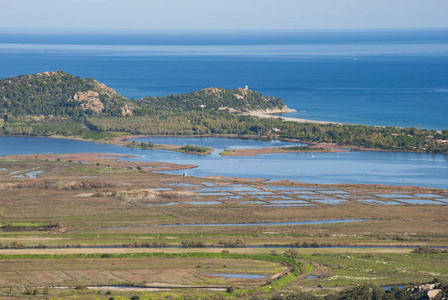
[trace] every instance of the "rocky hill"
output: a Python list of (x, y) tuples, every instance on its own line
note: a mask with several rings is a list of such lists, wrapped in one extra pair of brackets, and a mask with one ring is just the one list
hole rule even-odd
[(192, 111), (214, 111), (229, 109), (229, 111), (287, 111), (288, 109), (283, 103), (282, 99), (269, 96), (265, 97), (260, 93), (242, 88), (236, 89), (207, 88), (202, 90), (181, 95), (175, 94), (164, 97), (145, 97), (137, 101), (130, 101), (110, 88), (103, 84), (90, 78), (84, 79), (66, 73), (62, 71), (55, 71), (7, 78), (0, 80), (0, 112), (15, 117), (31, 116), (38, 117), (77, 117), (85, 115), (126, 116), (136, 114), (142, 116), (155, 111), (165, 110)]
[(109, 87), (90, 78), (84, 79), (76, 77), (61, 71), (47, 72), (8, 78), (0, 80), (0, 111), (13, 116), (23, 116), (27, 115), (36, 116), (76, 116), (81, 114), (127, 115), (132, 113), (132, 103)]
[(258, 110), (269, 110), (278, 111), (288, 109), (283, 103), (282, 99), (269, 96), (265, 97), (261, 94), (257, 92), (242, 88), (234, 89), (225, 89), (212, 87), (181, 95), (176, 94), (164, 97), (144, 97), (138, 101), (152, 108), (161, 110), (166, 109), (180, 109), (185, 111), (200, 110), (223, 110), (225, 109), (243, 111), (244, 112)]

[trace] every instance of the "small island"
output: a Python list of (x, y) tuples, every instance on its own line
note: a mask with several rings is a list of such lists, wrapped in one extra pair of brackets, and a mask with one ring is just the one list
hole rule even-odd
[(291, 147), (267, 147), (255, 149), (226, 149), (218, 154), (225, 156), (253, 156), (261, 154), (266, 154), (289, 153), (304, 152), (307, 153), (315, 152), (324, 153), (326, 152), (331, 153), (335, 152), (350, 151), (345, 149), (327, 149), (316, 146), (293, 146)]

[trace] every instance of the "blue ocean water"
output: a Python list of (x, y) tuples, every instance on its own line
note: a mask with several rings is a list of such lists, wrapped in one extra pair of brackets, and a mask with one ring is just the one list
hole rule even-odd
[(108, 85), (126, 97), (138, 99), (147, 95), (162, 96), (177, 93), (185, 93), (208, 87), (236, 88), (248, 85), (250, 89), (269, 95), (283, 98), (288, 106), (304, 112), (287, 114), (292, 117), (347, 123), (386, 126), (415, 127), (440, 130), (448, 128), (448, 30), (435, 31), (299, 32), (194, 33), (181, 35), (172, 33), (157, 33), (141, 35), (56, 35), (0, 34), (0, 78), (47, 71), (62, 70), (77, 76), (93, 78)]

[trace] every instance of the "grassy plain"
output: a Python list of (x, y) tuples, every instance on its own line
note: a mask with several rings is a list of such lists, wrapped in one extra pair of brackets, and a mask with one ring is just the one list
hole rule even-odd
[[(47, 293), (53, 297), (108, 299), (103, 288), (98, 291), (73, 287), (104, 285), (172, 285), (176, 290), (150, 291), (112, 290), (116, 299), (136, 293), (143, 297), (163, 298), (169, 296), (222, 297), (269, 297), (276, 292), (291, 292), (309, 289), (322, 293), (364, 282), (383, 284), (405, 284), (411, 281), (427, 281), (436, 277), (447, 280), (448, 258), (446, 253), (432, 254), (417, 254), (402, 246), (448, 246), (447, 191), (438, 189), (360, 185), (326, 185), (302, 184), (285, 181), (270, 183), (232, 178), (204, 178), (184, 177), (148, 172), (186, 167), (172, 164), (119, 161), (117, 157), (106, 157), (102, 154), (37, 155), (2, 157), (0, 163), (0, 295), (22, 295), (28, 289), (37, 289), (42, 298), (43, 287), (52, 287)], [(363, 219), (356, 222), (294, 225), (208, 226), (189, 226), (193, 224), (232, 223), (259, 223), (330, 220)], [(297, 260), (292, 263), (262, 260), (251, 257), (227, 257), (225, 252), (244, 255), (267, 255), (275, 259), (287, 259), (285, 253)], [(226, 278), (212, 275), (214, 273), (253, 274), (266, 275), (261, 279)], [(204, 286), (237, 287), (237, 292), (230, 292), (190, 289)], [(79, 257), (69, 256), (82, 253), (100, 253), (105, 257)], [(178, 257), (151, 257), (159, 252), (178, 254)], [(335, 246), (380, 246), (384, 248), (335, 248)], [(271, 276), (288, 271), (287, 276), (275, 282)], [(276, 245), (281, 248), (248, 248), (248, 246)], [(181, 257), (187, 253), (197, 253), (204, 257)], [(63, 256), (33, 257), (28, 255), (54, 254)], [(141, 257), (131, 257), (132, 253), (146, 253)], [(218, 257), (206, 257), (207, 253), (215, 253)], [(43, 172), (31, 177), (29, 172)], [(416, 200), (407, 203), (403, 198)]]

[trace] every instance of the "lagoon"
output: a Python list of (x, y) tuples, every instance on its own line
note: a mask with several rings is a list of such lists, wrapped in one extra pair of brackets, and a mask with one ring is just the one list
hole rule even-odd
[[(220, 149), (272, 146), (272, 142), (214, 138), (201, 138), (174, 140), (177, 144), (192, 141), (188, 144), (198, 144), (198, 140), (205, 145), (213, 145), (216, 151), (210, 155), (195, 155), (163, 150), (147, 150), (75, 140), (37, 137), (18, 137), (0, 136), (0, 156), (26, 154), (63, 153), (102, 153), (132, 155), (138, 156), (126, 160), (139, 161), (149, 161), (199, 165), (195, 169), (173, 171), (169, 173), (180, 175), (185, 172), (190, 176), (214, 176), (256, 178), (265, 178), (271, 181), (282, 180), (286, 179), (297, 182), (329, 184), (342, 183), (399, 185), (427, 187), (448, 189), (448, 155), (440, 154), (370, 151), (358, 151), (335, 153), (292, 153), (272, 154), (244, 157), (223, 157), (218, 154)], [(172, 137), (147, 137), (147, 141), (151, 140), (157, 143), (166, 143), (167, 139), (177, 139)], [(277, 142), (282, 145), (287, 145), (287, 142)]]

